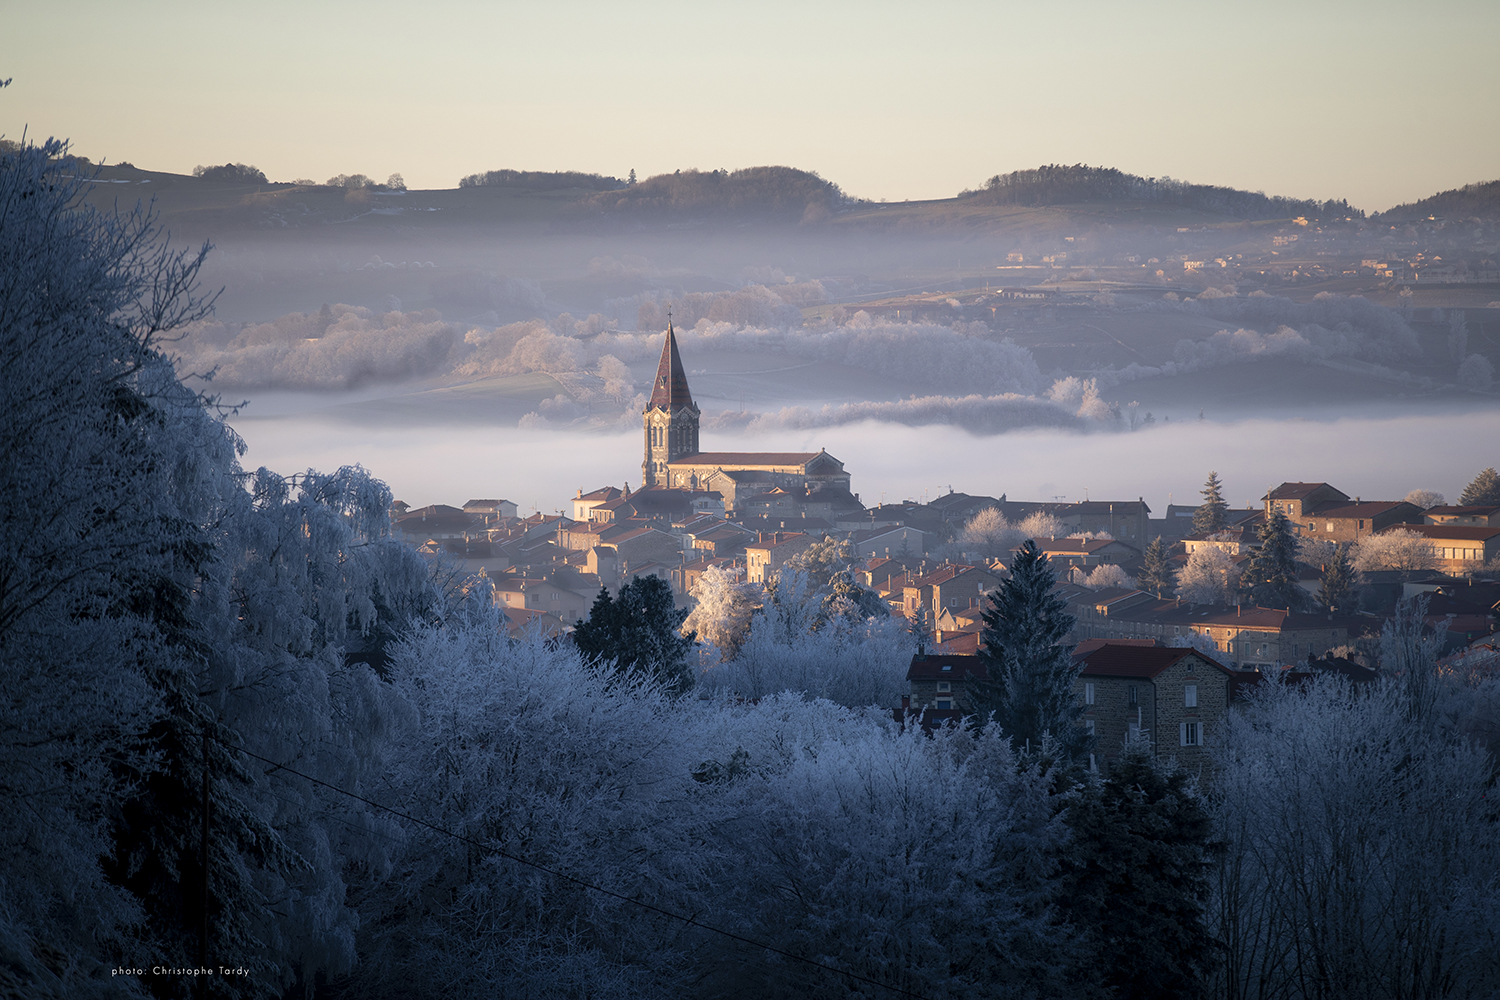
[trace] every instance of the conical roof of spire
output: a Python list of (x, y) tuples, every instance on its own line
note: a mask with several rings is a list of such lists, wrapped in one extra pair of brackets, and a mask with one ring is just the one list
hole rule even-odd
[(666, 339), (658, 366), (648, 409), (659, 408), (669, 413), (684, 408), (693, 408), (693, 403), (686, 376), (679, 355), (670, 319)]

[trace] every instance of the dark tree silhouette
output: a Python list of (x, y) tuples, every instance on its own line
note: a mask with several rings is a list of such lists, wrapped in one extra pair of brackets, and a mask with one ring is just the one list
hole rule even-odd
[(694, 678), (686, 658), (696, 636), (694, 632), (683, 635), (679, 631), (689, 612), (676, 608), (670, 586), (657, 576), (636, 577), (621, 588), (617, 599), (612, 599), (607, 590), (602, 588), (591, 609), (589, 618), (577, 626), (572, 636), (579, 650), (600, 663), (612, 665), (621, 672), (647, 671), (673, 691), (684, 692), (693, 686)]

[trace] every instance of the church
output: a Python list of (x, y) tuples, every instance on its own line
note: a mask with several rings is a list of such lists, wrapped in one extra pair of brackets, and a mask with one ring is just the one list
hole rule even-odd
[(745, 500), (774, 490), (807, 495), (849, 496), (850, 478), (842, 463), (824, 451), (813, 453), (777, 452), (703, 452), (699, 450), (700, 409), (694, 404), (677, 346), (670, 320), (650, 399), (644, 414), (644, 459), (642, 469), (642, 486), (663, 486), (719, 492), (729, 512), (743, 506)]

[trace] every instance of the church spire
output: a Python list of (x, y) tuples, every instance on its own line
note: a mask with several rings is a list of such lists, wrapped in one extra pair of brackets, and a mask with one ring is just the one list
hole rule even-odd
[(679, 354), (670, 317), (666, 339), (659, 363), (648, 409), (659, 409), (672, 413), (684, 408), (693, 408), (693, 401)]
[(684, 456), (697, 453), (699, 448), (699, 409), (694, 405), (677, 347), (674, 331), (669, 317), (668, 328), (650, 400), (643, 415), (645, 453), (642, 468), (642, 481), (644, 486), (679, 485), (671, 482), (670, 463)]

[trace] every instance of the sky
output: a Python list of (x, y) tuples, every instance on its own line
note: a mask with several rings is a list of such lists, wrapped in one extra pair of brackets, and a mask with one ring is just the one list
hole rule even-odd
[(399, 172), (413, 188), (453, 187), (466, 174), (492, 169), (581, 170), (618, 175), (782, 164), (817, 171), (855, 196), (892, 201), (949, 197), (996, 174), (1051, 163), (1086, 163), (1295, 197), (1344, 198), (1370, 212), (1500, 174), (1500, 105), (1493, 92), (1494, 44), (1500, 36), (1500, 4), (1493, 0), (1221, 3), (1032, 3), (594, 2), (263, 3), (249, 6), (168, 0), (0, 0), (0, 97), (0, 135), (70, 138), (81, 156), (176, 172), (227, 161), (254, 164), (274, 180)]

